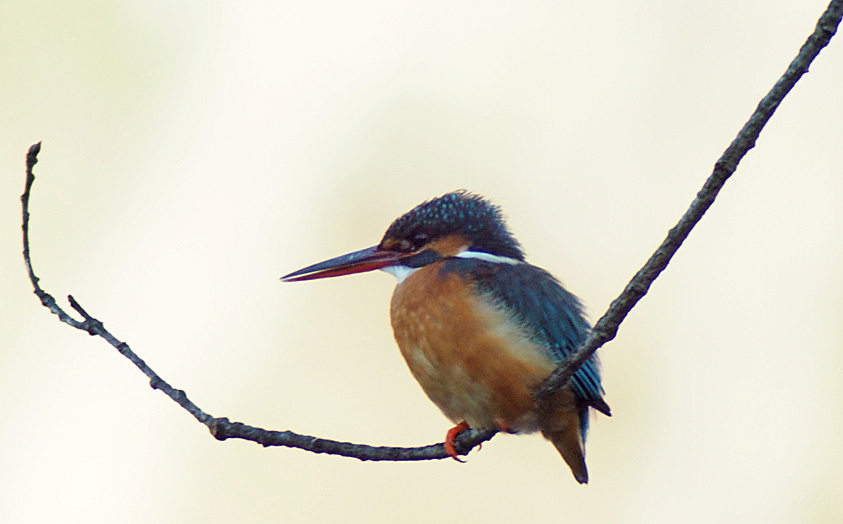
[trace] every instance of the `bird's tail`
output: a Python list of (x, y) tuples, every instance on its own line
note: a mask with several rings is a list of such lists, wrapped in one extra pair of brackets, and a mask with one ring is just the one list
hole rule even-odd
[(580, 483), (585, 485), (588, 481), (588, 474), (585, 461), (584, 434), (582, 423), (583, 416), (587, 422), (588, 412), (588, 406), (584, 405), (576, 406), (577, 402), (563, 402), (554, 403), (552, 407), (544, 413), (541, 430), (544, 437), (552, 442), (571, 470), (575, 478)]
[(556, 431), (551, 431), (543, 430), (542, 435), (552, 442), (570, 468), (575, 478), (580, 483), (585, 485), (588, 481), (588, 473), (585, 461), (584, 453), (584, 449), (578, 425)]

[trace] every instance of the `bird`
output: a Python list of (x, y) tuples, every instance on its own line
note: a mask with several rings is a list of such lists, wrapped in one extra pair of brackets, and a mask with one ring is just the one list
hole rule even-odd
[(431, 401), (456, 425), (447, 432), (444, 444), (447, 455), (461, 462), (454, 445), (456, 436), (466, 429), (494, 429), (510, 433), (540, 433), (554, 445), (580, 484), (589, 482), (585, 458), (585, 443), (591, 408), (609, 417), (612, 413), (604, 398), (599, 362), (596, 355), (584, 363), (566, 384), (545, 401), (537, 402), (534, 393), (553, 370), (585, 340), (591, 328), (585, 317), (582, 302), (548, 272), (527, 262), (523, 248), (510, 231), (500, 208), (481, 196), (462, 189), (425, 201), (392, 222), (377, 245), (320, 262), (281, 277), (282, 282), (303, 281), (380, 270), (393, 275), (397, 280), (390, 307), (390, 319), (397, 345), (411, 372)]

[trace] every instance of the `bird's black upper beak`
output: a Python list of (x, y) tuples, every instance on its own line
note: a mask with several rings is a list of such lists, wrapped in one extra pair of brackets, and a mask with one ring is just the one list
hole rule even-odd
[(289, 282), (302, 281), (339, 276), (370, 271), (398, 264), (408, 254), (379, 249), (377, 245), (368, 248), (350, 253), (315, 264), (309, 266), (281, 277), (281, 282)]

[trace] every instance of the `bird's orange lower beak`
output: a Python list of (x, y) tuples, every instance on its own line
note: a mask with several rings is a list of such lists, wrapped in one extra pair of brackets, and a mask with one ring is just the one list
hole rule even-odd
[(394, 265), (407, 254), (391, 251), (379, 250), (376, 245), (362, 250), (350, 253), (309, 266), (281, 277), (281, 282), (289, 282), (302, 281), (339, 276), (370, 271)]

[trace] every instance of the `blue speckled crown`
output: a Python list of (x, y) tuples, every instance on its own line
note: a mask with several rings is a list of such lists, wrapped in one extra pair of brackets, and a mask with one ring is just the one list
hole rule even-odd
[(524, 254), (520, 245), (508, 229), (500, 209), (481, 196), (462, 190), (458, 190), (422, 203), (394, 221), (387, 230), (380, 244), (388, 239), (409, 241), (413, 246), (448, 235), (454, 234), (461, 235), (471, 243), (470, 249), (524, 261)]

